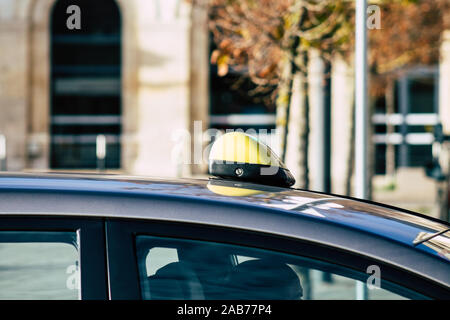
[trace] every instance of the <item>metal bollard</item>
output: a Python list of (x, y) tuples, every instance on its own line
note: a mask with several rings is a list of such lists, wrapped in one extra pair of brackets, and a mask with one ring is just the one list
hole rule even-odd
[(96, 140), (96, 148), (97, 166), (97, 170), (100, 171), (104, 171), (106, 167), (106, 143), (106, 139), (105, 135), (100, 134), (102, 135), (97, 135)]
[(5, 171), (7, 170), (6, 165), (6, 153), (7, 155), (6, 148), (6, 137), (2, 134), (0, 134), (0, 171)]

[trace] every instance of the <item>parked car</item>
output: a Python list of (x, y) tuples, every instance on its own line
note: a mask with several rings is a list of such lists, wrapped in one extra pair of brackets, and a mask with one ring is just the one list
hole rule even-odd
[[(129, 178), (110, 176), (43, 174), (5, 174), (0, 174), (0, 299), (303, 299), (400, 299), (450, 298), (450, 264), (449, 225), (435, 219), (373, 203), (319, 193), (219, 179), (201, 180), (162, 180)], [(331, 282), (323, 280), (323, 273), (331, 274)]]
[(244, 137), (229, 135), (227, 148), (223, 147), (224, 138), (217, 141), (211, 152), (210, 172), (218, 177), (207, 179), (156, 179), (93, 175), (0, 173), (0, 299), (254, 299), (443, 299), (450, 299), (450, 227), (448, 223), (421, 215), (372, 202), (290, 188), (294, 180), (288, 169), (277, 161), (277, 166), (282, 169), (267, 179), (258, 173), (258, 165), (268, 170), (267, 158), (259, 154), (243, 158), (242, 153), (231, 155), (223, 150), (234, 152), (239, 144), (252, 152), (269, 151)]

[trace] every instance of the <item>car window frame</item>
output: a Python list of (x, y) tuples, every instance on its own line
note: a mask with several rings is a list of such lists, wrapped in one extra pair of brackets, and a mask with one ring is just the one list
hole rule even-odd
[[(450, 294), (448, 289), (421, 276), (381, 261), (335, 247), (301, 239), (296, 239), (273, 234), (240, 229), (194, 223), (172, 221), (113, 218), (106, 220), (106, 227), (110, 296), (111, 300), (137, 300), (142, 299), (140, 286), (136, 243), (135, 239), (137, 235), (146, 235), (158, 237), (213, 242), (242, 246), (290, 254), (331, 263), (361, 273), (366, 273), (367, 267), (376, 263), (382, 269), (382, 278), (392, 283), (432, 299), (449, 298)], [(405, 280), (399, 283), (399, 277)], [(127, 263), (132, 260), (135, 263)]]
[(95, 218), (44, 216), (46, 215), (0, 215), (0, 231), (21, 231), (25, 232), (29, 231), (38, 232), (76, 232), (79, 240), (79, 257), (81, 288), (81, 300), (106, 300), (108, 297), (107, 278), (106, 255), (106, 248), (104, 228), (104, 223), (103, 219)]

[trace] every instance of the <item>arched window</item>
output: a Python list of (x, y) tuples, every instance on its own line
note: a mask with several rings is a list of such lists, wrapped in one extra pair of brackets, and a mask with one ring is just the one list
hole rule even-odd
[[(114, 0), (58, 0), (54, 6), (51, 19), (51, 130), (50, 167), (57, 169), (93, 169), (97, 167), (96, 148), (97, 135), (104, 135), (106, 139), (106, 152), (105, 167), (111, 169), (120, 168), (121, 98), (121, 20), (119, 8)], [(67, 21), (76, 12), (66, 10), (72, 5), (80, 7), (80, 29), (68, 27)]]

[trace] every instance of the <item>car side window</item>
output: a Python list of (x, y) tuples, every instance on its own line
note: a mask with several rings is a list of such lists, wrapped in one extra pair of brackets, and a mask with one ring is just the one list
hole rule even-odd
[[(311, 300), (331, 300), (335, 299), (344, 300), (358, 299), (358, 286), (364, 285), (364, 283), (348, 277), (318, 270), (313, 268), (307, 268), (296, 265), (289, 265), (292, 269), (296, 271), (304, 289), (304, 299)], [(377, 289), (368, 291), (366, 299), (377, 300), (401, 300), (406, 299), (400, 295), (378, 287)], [(254, 257), (242, 256), (238, 255), (237, 258), (238, 263), (258, 259)]]
[[(181, 299), (185, 300), (196, 299), (250, 299), (254, 300), (273, 299), (279, 300), (338, 299), (355, 299), (360, 298), (361, 287), (365, 289), (365, 299), (401, 299), (418, 297), (415, 293), (383, 280), (380, 288), (368, 289), (364, 281), (369, 275), (328, 263), (307, 258), (260, 249), (202, 241), (162, 238), (143, 235), (137, 235), (136, 243), (142, 299)], [(162, 266), (162, 260), (167, 262)]]
[(23, 231), (0, 231), (0, 300), (16, 299), (21, 300), (76, 300), (80, 298), (79, 255), (77, 236), (75, 232), (45, 232)]
[(156, 272), (158, 270), (166, 265), (170, 263), (179, 261), (178, 256), (177, 248), (154, 247), (150, 249), (146, 258), (146, 271), (148, 277), (153, 276)]

